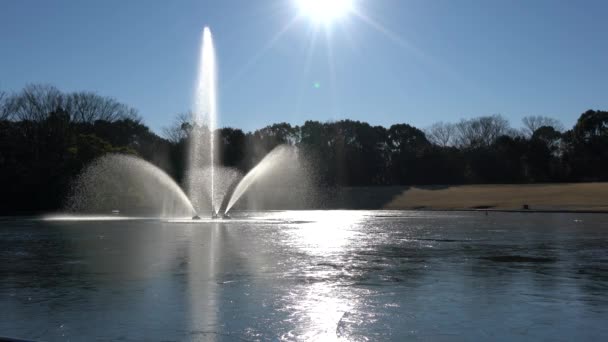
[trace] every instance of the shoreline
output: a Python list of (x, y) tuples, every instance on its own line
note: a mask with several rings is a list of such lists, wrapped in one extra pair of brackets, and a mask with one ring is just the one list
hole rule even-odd
[[(512, 213), (535, 214), (608, 214), (608, 210), (587, 210), (565, 209), (548, 209), (534, 210), (512, 209), (466, 209), (468, 208), (456, 209), (426, 208), (397, 208), (375, 209), (347, 208), (333, 207), (324, 209), (316, 208), (283, 209), (237, 210), (233, 212), (261, 212), (284, 211), (392, 211), (397, 212), (401, 211), (424, 212), (467, 212), (490, 213)], [(45, 211), (44, 213), (26, 214), (0, 214), (0, 220), (6, 220), (26, 218), (41, 218), (49, 214)], [(144, 216), (131, 216), (131, 218), (144, 219), (161, 219), (164, 217)], [(101, 214), (90, 214), (94, 216)], [(81, 216), (87, 216), (85, 213)]]
[(469, 209), (465, 208), (461, 209), (446, 209), (424, 208), (420, 208), (416, 209), (385, 209), (388, 210), (393, 210), (397, 211), (402, 210), (408, 210), (424, 212), (424, 211), (433, 212), (468, 212), (509, 213), (525, 213), (529, 214), (540, 213), (573, 214), (608, 214), (608, 210), (587, 210), (565, 209), (541, 209), (537, 210), (529, 209), (528, 210), (522, 209)]
[(333, 199), (328, 201), (328, 208), (404, 210), (439, 211), (470, 211), (540, 213), (608, 213), (608, 183), (591, 182), (587, 183), (545, 183), (523, 184), (486, 184), (452, 185), (404, 186), (369, 187), (346, 187), (338, 189)]
[[(588, 183), (556, 183), (445, 185), (411, 186), (375, 186), (316, 189), (317, 194), (312, 201), (303, 202), (297, 200), (290, 202), (281, 195), (263, 193), (252, 198), (255, 208), (248, 208), (252, 210), (402, 210), (425, 211), (499, 212), (526, 213), (567, 213), (608, 214), (608, 183), (592, 182)], [(33, 210), (0, 213), (0, 218), (42, 216), (50, 213)], [(131, 215), (139, 216), (132, 211)]]

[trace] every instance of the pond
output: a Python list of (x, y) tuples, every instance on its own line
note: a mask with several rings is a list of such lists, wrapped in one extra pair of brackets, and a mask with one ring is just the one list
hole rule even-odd
[(173, 341), (340, 340), (344, 341), (423, 340), (608, 340), (608, 215), (580, 214), (382, 211), (272, 211), (235, 213), (232, 220), (172, 220), (145, 218), (93, 217), (1, 218), (0, 222), (0, 336), (49, 341), (108, 340), (137, 341)]

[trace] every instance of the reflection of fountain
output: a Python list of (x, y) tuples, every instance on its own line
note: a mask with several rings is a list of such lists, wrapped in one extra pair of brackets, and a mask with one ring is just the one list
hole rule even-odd
[[(209, 28), (204, 27), (198, 75), (188, 150), (188, 164), (184, 181), (187, 197), (176, 183), (159, 168), (139, 158), (116, 155), (102, 157), (90, 165), (77, 180), (69, 205), (69, 209), (92, 212), (124, 211), (125, 208), (129, 209), (136, 203), (144, 203), (142, 210), (151, 209), (163, 216), (190, 216), (194, 219), (200, 219), (199, 213), (210, 212), (212, 218), (228, 218), (227, 213), (254, 183), (261, 183), (270, 174), (273, 178), (269, 184), (262, 184), (263, 189), (256, 188), (256, 192), (273, 196), (272, 190), (277, 190), (280, 183), (288, 173), (293, 174), (292, 182), (297, 183), (289, 187), (290, 191), (308, 186), (303, 177), (297, 170), (300, 164), (298, 154), (295, 149), (287, 146), (278, 146), (273, 150), (259, 163), (234, 187), (241, 175), (239, 171), (221, 166), (217, 125), (217, 66), (212, 36)], [(232, 195), (228, 196), (233, 188)]]

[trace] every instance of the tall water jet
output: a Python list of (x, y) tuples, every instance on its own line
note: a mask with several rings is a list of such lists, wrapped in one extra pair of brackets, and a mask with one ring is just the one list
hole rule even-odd
[[(200, 200), (202, 192), (205, 188), (210, 195), (212, 213), (217, 214), (222, 201), (218, 202), (216, 194), (216, 166), (219, 162), (218, 145), (216, 141), (215, 131), (217, 127), (217, 70), (216, 59), (212, 36), (209, 28), (205, 26), (203, 33), (196, 90), (194, 96), (194, 110), (192, 114), (193, 127), (190, 138), (188, 174), (187, 191), (195, 208), (198, 212), (204, 207)], [(206, 173), (200, 171), (206, 169), (210, 171)]]
[(188, 197), (171, 178), (156, 166), (135, 157), (115, 155), (104, 157), (93, 163), (83, 171), (76, 183), (68, 208), (73, 211), (103, 211), (123, 212), (122, 207), (132, 211), (154, 210), (162, 216), (178, 216), (194, 214), (193, 218), (200, 218), (197, 214), (210, 211), (212, 217), (226, 217), (227, 213), (251, 186), (255, 187), (255, 196), (248, 195), (247, 200), (257, 202), (261, 199), (268, 204), (267, 198), (272, 198), (273, 204), (284, 205), (294, 201), (284, 201), (285, 194), (291, 199), (305, 199), (302, 195), (310, 193), (309, 173), (297, 149), (287, 146), (277, 146), (237, 184), (241, 174), (238, 170), (220, 166), (219, 139), (216, 135), (218, 111), (217, 98), (217, 66), (212, 36), (209, 28), (205, 26), (202, 36), (198, 74), (194, 96), (189, 139), (187, 166), (184, 183)]

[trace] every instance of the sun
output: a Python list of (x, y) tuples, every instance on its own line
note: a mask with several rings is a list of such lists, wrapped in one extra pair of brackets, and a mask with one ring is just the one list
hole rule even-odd
[(347, 15), (353, 11), (353, 0), (295, 0), (295, 3), (302, 15), (308, 17), (316, 23), (329, 24)]

